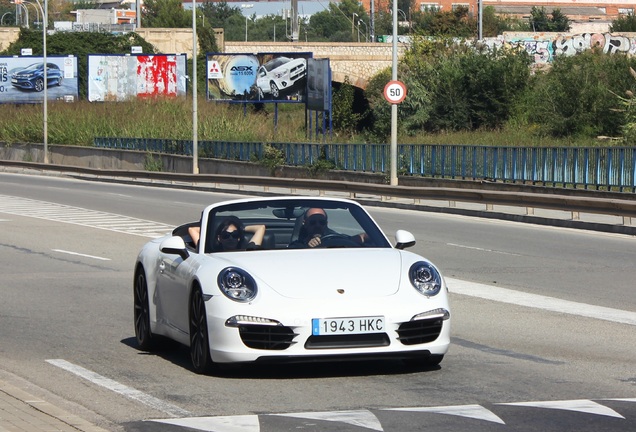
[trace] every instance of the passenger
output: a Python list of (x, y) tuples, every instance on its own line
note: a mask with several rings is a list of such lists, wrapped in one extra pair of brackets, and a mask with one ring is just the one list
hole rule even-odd
[[(216, 229), (213, 251), (230, 251), (240, 249), (255, 249), (261, 246), (265, 233), (266, 228), (265, 225), (252, 225), (245, 227), (237, 217), (231, 216), (223, 221)], [(188, 227), (188, 232), (195, 246), (197, 246), (200, 238), (200, 225)], [(242, 247), (245, 241), (244, 234), (246, 232), (254, 233), (248, 244)]]
[[(245, 227), (237, 217), (231, 216), (223, 220), (216, 230), (213, 251), (233, 251), (241, 249), (247, 249), (247, 250), (260, 248), (265, 234), (266, 229), (266, 225), (252, 225)], [(249, 242), (245, 245), (246, 240), (244, 236), (245, 232), (254, 233)]]

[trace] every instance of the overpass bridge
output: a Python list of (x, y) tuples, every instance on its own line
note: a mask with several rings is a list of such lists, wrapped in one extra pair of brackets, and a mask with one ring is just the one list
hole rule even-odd
[[(381, 70), (391, 67), (392, 63), (392, 43), (355, 43), (349, 42), (345, 43), (309, 42), (234, 42), (224, 41), (225, 52), (232, 53), (276, 52), (287, 53), (297, 53), (312, 52), (314, 58), (329, 58), (332, 71), (332, 81), (343, 83), (348, 76), (349, 83), (364, 90), (370, 79)], [(406, 51), (406, 44), (398, 44), (398, 58)]]

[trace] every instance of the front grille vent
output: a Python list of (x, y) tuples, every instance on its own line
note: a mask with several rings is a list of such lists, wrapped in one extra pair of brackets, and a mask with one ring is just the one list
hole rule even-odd
[(391, 344), (388, 335), (385, 333), (371, 333), (369, 334), (338, 335), (312, 336), (308, 338), (305, 344), (305, 349), (329, 349), (350, 348), (373, 347), (387, 346)]
[(267, 350), (285, 350), (294, 343), (293, 340), (297, 335), (291, 328), (283, 326), (275, 326), (251, 324), (242, 324), (238, 326), (240, 336), (244, 344), (249, 348)]
[(437, 339), (441, 333), (443, 320), (442, 318), (436, 318), (432, 319), (425, 319), (406, 322), (401, 324), (397, 331), (399, 336), (398, 339), (405, 345), (412, 345), (428, 343)]

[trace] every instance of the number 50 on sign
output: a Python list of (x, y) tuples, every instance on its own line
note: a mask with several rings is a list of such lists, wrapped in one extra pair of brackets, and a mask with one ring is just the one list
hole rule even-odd
[(400, 81), (396, 80), (392, 80), (387, 83), (384, 89), (384, 97), (389, 103), (394, 104), (399, 104), (405, 99), (407, 91), (405, 84)]

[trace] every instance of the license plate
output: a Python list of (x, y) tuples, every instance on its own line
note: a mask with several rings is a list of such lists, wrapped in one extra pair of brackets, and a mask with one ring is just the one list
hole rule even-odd
[(385, 324), (383, 316), (373, 316), (371, 317), (328, 318), (326, 319), (312, 319), (312, 334), (316, 336), (323, 335), (346, 334), (354, 334), (375, 333), (384, 332)]
[(17, 79), (12, 79), (11, 82), (13, 83), (17, 83), (18, 82)]

